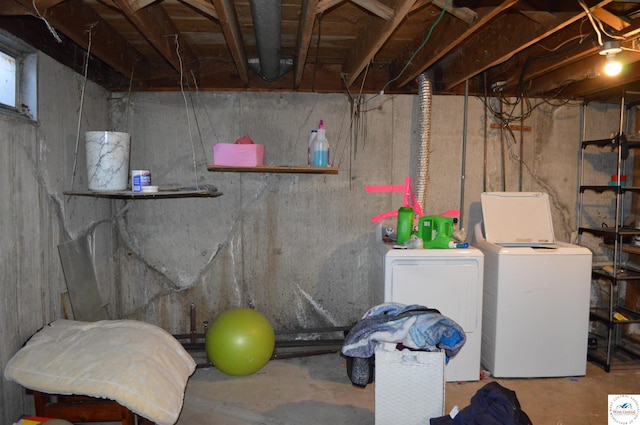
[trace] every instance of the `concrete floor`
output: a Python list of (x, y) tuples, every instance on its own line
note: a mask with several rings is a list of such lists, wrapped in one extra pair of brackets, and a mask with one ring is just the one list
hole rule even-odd
[[(336, 353), (282, 360), (272, 360), (256, 374), (244, 377), (229, 376), (214, 368), (199, 368), (190, 379), (186, 391), (183, 410), (177, 424), (274, 425), (321, 424), (373, 425), (375, 421), (374, 408), (375, 382), (364, 388), (353, 386), (347, 375), (345, 359)], [(608, 394), (640, 394), (640, 367), (617, 370), (606, 373), (598, 366), (588, 363), (586, 377), (532, 379), (496, 379), (501, 385), (515, 391), (524, 411), (528, 414), (534, 425), (602, 425), (608, 423)], [(447, 414), (455, 404), (461, 409), (468, 405), (476, 391), (495, 378), (486, 378), (478, 382), (445, 383), (445, 410)]]

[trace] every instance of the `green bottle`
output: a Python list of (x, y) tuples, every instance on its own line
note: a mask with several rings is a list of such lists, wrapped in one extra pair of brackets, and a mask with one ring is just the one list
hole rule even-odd
[(410, 239), (413, 229), (413, 225), (414, 213), (413, 208), (409, 207), (402, 207), (398, 210), (397, 231), (397, 244), (403, 244)]

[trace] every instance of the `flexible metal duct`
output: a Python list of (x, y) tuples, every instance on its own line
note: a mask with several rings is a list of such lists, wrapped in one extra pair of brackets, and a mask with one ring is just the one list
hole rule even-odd
[(426, 195), (428, 179), (431, 121), (432, 91), (431, 83), (424, 74), (420, 74), (418, 78), (419, 89), (418, 93), (419, 99), (419, 108), (418, 121), (419, 139), (416, 164), (415, 181), (415, 193), (416, 199), (424, 214), (426, 206)]
[(281, 42), (281, 0), (251, 0), (250, 4), (259, 59), (259, 66), (255, 62), (249, 59), (249, 67), (267, 81), (274, 81), (292, 69), (293, 65), (291, 60), (287, 61), (280, 58)]

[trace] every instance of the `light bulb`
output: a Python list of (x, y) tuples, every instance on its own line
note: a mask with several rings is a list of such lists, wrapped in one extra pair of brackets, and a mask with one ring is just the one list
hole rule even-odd
[(610, 53), (606, 55), (606, 63), (604, 69), (605, 74), (609, 76), (616, 76), (621, 73), (622, 67), (622, 63), (616, 60), (616, 53)]

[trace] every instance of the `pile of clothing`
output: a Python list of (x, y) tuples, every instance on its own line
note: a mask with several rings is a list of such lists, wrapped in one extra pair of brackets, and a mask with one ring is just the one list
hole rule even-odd
[(414, 350), (433, 351), (444, 350), (447, 361), (458, 353), (466, 341), (466, 336), (461, 326), (451, 319), (441, 314), (438, 310), (415, 304), (411, 305), (396, 303), (384, 303), (372, 308), (354, 325), (345, 338), (342, 349), (342, 353), (347, 359), (349, 377), (354, 385), (365, 386), (373, 380), (374, 353), (377, 346), (382, 343), (396, 343), (400, 347)]

